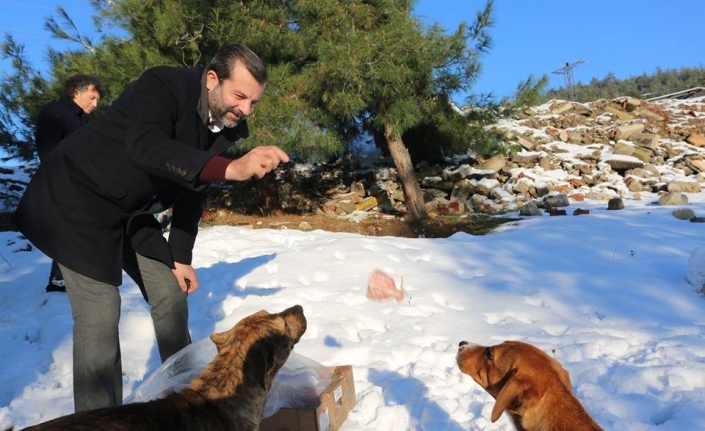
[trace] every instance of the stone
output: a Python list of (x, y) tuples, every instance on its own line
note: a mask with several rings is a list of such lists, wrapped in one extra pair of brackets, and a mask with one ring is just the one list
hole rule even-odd
[(695, 214), (692, 209), (687, 208), (685, 209), (680, 209), (674, 210), (672, 214), (676, 218), (680, 220), (691, 220), (695, 218)]
[(620, 210), (624, 209), (624, 204), (621, 198), (617, 197), (613, 198), (608, 201), (608, 210)]
[(521, 207), (519, 213), (520, 216), (540, 216), (543, 214), (542, 212), (534, 202), (528, 202)]
[(299, 230), (306, 231), (312, 231), (313, 229), (313, 227), (306, 221), (302, 221), (298, 226)]
[(621, 126), (616, 129), (614, 139), (618, 141), (621, 140), (629, 140), (630, 136), (637, 133), (641, 133), (644, 129), (644, 123), (634, 123), (630, 124)]
[(658, 205), (665, 205), (663, 206), (672, 205), (684, 205), (688, 204), (688, 197), (680, 192), (671, 192), (661, 196), (658, 200)]
[(695, 133), (692, 133), (685, 138), (686, 142), (692, 145), (699, 147), (705, 147), (705, 136), (702, 135), (698, 133), (694, 132)]
[(612, 154), (617, 155), (631, 156), (635, 149), (633, 145), (625, 141), (620, 140), (613, 146)]
[(605, 112), (615, 115), (618, 119), (623, 120), (629, 120), (633, 119), (633, 116), (618, 108), (613, 106), (608, 106), (605, 108)]
[(633, 143), (639, 146), (653, 150), (657, 148), (659, 144), (659, 135), (651, 133), (636, 133), (631, 136), (630, 139)]
[(367, 211), (379, 205), (379, 203), (376, 197), (370, 197), (368, 198), (363, 200), (355, 205), (354, 207), (356, 211)]
[(698, 182), (684, 181), (672, 181), (667, 184), (667, 188), (668, 192), (698, 193), (702, 190), (701, 186)]
[(567, 195), (562, 193), (559, 193), (554, 195), (545, 197), (544, 202), (547, 207), (557, 208), (558, 207), (565, 207), (569, 206), (569, 199)]
[(610, 156), (603, 161), (607, 164), (615, 171), (624, 171), (637, 168), (643, 168), (645, 165), (645, 163), (635, 157), (629, 156)]
[(548, 210), (549, 215), (552, 216), (563, 216), (567, 215), (567, 214), (566, 210), (562, 209), (550, 208)]
[(481, 169), (493, 170), (491, 171), (497, 172), (501, 171), (506, 165), (506, 158), (502, 154), (491, 157), (478, 167)]
[(353, 181), (351, 184), (350, 189), (352, 193), (355, 193), (360, 196), (365, 196), (366, 192), (365, 191), (365, 187), (362, 181)]

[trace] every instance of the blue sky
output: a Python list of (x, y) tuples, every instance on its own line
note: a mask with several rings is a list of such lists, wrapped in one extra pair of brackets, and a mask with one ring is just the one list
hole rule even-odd
[[(668, 2), (664, 0), (585, 0), (495, 0), (495, 26), (491, 29), (493, 48), (483, 59), (484, 72), (473, 89), (477, 92), (492, 92), (498, 96), (510, 96), (519, 82), (529, 76), (550, 75), (549, 87), (562, 87), (566, 76), (552, 73), (567, 64), (584, 61), (573, 69), (574, 82), (588, 82), (594, 77), (600, 79), (611, 73), (621, 79), (645, 73), (652, 74), (659, 66), (663, 69), (677, 69), (683, 67), (705, 67), (705, 47), (700, 22), (705, 14), (705, 0), (680, 0)], [(32, 64), (39, 69), (46, 67), (45, 54), (47, 44), (56, 43), (43, 28), (44, 19), (55, 12), (58, 5), (64, 6), (82, 31), (89, 33), (93, 27), (90, 18), (92, 10), (87, 0), (0, 0), (0, 27), (2, 34), (11, 33), (19, 42), (24, 43)], [(455, 0), (419, 0), (416, 5), (415, 13), (428, 23), (436, 21), (449, 30), (455, 29), (460, 21), (471, 22), (485, 1)], [(9, 64), (4, 60), (0, 65), (0, 70), (5, 70)]]

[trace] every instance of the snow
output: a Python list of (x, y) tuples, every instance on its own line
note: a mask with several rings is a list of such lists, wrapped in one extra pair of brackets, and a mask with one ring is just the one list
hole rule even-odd
[[(494, 400), (456, 367), (455, 358), (460, 340), (493, 345), (509, 339), (526, 341), (554, 355), (570, 373), (575, 394), (602, 428), (618, 431), (705, 430), (705, 298), (701, 293), (705, 258), (703, 234), (705, 224), (679, 220), (671, 215), (675, 207), (654, 205), (659, 196), (643, 193), (641, 200), (625, 199), (625, 210), (607, 211), (606, 202), (584, 201), (578, 206), (592, 211), (589, 215), (554, 217), (546, 215), (509, 223), (482, 237), (460, 233), (445, 239), (377, 237), (319, 231), (304, 232), (292, 229), (253, 229), (221, 226), (206, 228), (199, 233), (193, 262), (199, 273), (201, 288), (189, 297), (191, 334), (195, 342), (233, 326), (238, 320), (263, 308), (274, 313), (295, 304), (303, 305), (309, 327), (294, 351), (323, 365), (352, 364), (358, 401), (341, 430), (429, 431), (514, 430), (506, 415), (493, 425), (489, 419)], [(71, 317), (66, 294), (43, 291), (51, 260), (29, 245), (17, 232), (0, 232), (0, 363), (0, 430), (15, 424), (17, 429), (72, 412)], [(121, 289), (123, 306), (120, 325), (126, 398), (160, 366), (149, 313), (136, 285), (127, 276)], [(403, 283), (407, 294), (403, 302), (369, 300), (365, 295), (368, 276), (379, 268)], [(699, 216), (705, 215), (705, 193), (688, 194), (690, 208)]]

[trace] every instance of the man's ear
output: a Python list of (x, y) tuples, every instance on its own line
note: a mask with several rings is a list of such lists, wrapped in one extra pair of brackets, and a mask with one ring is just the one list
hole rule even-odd
[[(519, 379), (514, 376), (510, 379), (500, 391), (496, 398), (496, 401), (491, 414), (491, 422), (495, 423), (509, 406), (517, 407), (521, 405), (524, 394), (529, 388), (528, 382), (522, 379)], [(514, 402), (518, 400), (518, 404)]]
[(206, 86), (209, 91), (213, 90), (217, 85), (219, 81), (219, 79), (215, 71), (211, 70), (208, 70), (206, 74)]

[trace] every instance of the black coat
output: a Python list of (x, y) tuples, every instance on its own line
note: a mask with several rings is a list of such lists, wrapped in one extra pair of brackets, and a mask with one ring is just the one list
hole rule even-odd
[(74, 101), (64, 96), (55, 101), (48, 103), (42, 107), (39, 114), (35, 134), (35, 138), (37, 150), (40, 161), (44, 161), (49, 153), (54, 150), (60, 141), (82, 127), (87, 123), (87, 116), (81, 107), (77, 105)]
[[(199, 183), (198, 176), (208, 160), (248, 134), (246, 122), (213, 136), (208, 129), (208, 100), (202, 68), (157, 67), (148, 70), (136, 81), (128, 86), (103, 115), (65, 139), (32, 178), (15, 214), (15, 222), (23, 234), (44, 253), (66, 267), (93, 279), (115, 285), (120, 285), (124, 245), (173, 267), (173, 261), (190, 265), (199, 222), (205, 200), (205, 184)], [(153, 214), (170, 207), (173, 212), (168, 244), (162, 235), (161, 229)]]

